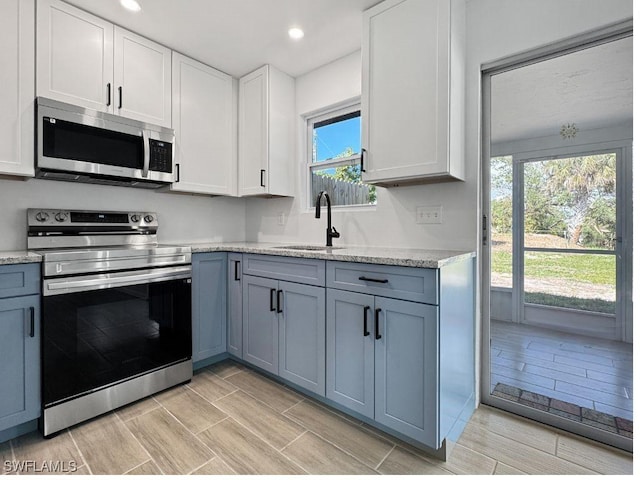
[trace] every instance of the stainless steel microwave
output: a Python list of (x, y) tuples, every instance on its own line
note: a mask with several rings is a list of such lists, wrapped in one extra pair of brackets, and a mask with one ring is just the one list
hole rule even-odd
[(174, 144), (174, 130), (41, 97), (36, 98), (36, 177), (49, 179), (150, 188), (156, 188), (175, 181)]

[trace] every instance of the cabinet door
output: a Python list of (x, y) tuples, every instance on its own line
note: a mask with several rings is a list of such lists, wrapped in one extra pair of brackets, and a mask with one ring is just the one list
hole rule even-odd
[(243, 360), (274, 374), (278, 375), (278, 320), (276, 310), (276, 294), (278, 287), (278, 281), (276, 280), (244, 275), (242, 288), (243, 302), (242, 310), (243, 318)]
[(375, 338), (375, 420), (432, 448), (439, 448), (438, 433), (438, 332), (437, 317), (439, 307), (379, 297), (375, 297), (374, 317), (378, 319), (371, 334), (379, 338)]
[(269, 132), (268, 128), (269, 106), (268, 96), (269, 92), (269, 67), (265, 66), (240, 79), (239, 84), (239, 110), (238, 114), (239, 128), (238, 134), (239, 138), (239, 196), (268, 194), (268, 166)]
[(171, 128), (171, 50), (145, 38), (116, 26), (114, 30), (114, 84), (116, 88), (114, 92), (114, 113), (127, 117)]
[(374, 418), (374, 346), (373, 325), (374, 296), (332, 289), (327, 289), (327, 313), (326, 317), (327, 339), (326, 379), (327, 383), (326, 397), (369, 418)]
[(196, 254), (192, 256), (192, 358), (194, 362), (202, 360), (226, 351), (227, 297), (227, 253), (212, 253), (210, 254)]
[(2, 381), (2, 393), (0, 397), (0, 431), (16, 426), (39, 417), (40, 409), (40, 297), (36, 295), (0, 300), (0, 377)]
[(35, 66), (33, 54), (35, 38), (35, 29), (33, 21), (35, 13), (35, 0), (7, 0), (0, 3), (0, 28), (3, 40), (0, 46), (0, 65), (2, 65), (0, 99), (2, 106), (0, 110), (0, 143), (3, 147), (0, 151), (0, 174), (27, 176), (34, 176), (34, 122)]
[(36, 50), (37, 80), (37, 95), (105, 112), (113, 112), (113, 28), (112, 24), (58, 0), (38, 0), (37, 17), (37, 46)]
[(242, 261), (242, 254), (229, 253), (227, 270), (228, 272), (228, 330), (227, 351), (232, 355), (242, 358)]
[(319, 395), (325, 396), (325, 288), (300, 284), (280, 281), (279, 285), (277, 306), (279, 310), (279, 376)]
[(179, 181), (170, 187), (173, 191), (220, 195), (235, 195), (237, 190), (237, 164), (234, 156), (233, 103), (233, 89), (232, 80), (230, 76), (173, 51), (172, 62), (173, 75), (172, 80), (172, 122), (176, 137), (175, 148), (176, 162), (179, 166)]
[(448, 172), (449, 120), (449, 34), (450, 0), (387, 0), (364, 12), (363, 37), (362, 146), (366, 149), (363, 181), (371, 183), (395, 179), (408, 180), (418, 177), (438, 175)]

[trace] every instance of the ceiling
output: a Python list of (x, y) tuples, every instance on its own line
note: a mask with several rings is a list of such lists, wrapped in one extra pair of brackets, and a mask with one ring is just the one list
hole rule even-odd
[[(74, 5), (236, 77), (246, 74), (267, 63), (295, 77), (360, 49), (363, 11), (382, 0), (137, 0), (143, 8), (141, 12), (133, 13), (122, 8), (118, 0), (66, 0)], [(290, 40), (286, 31), (295, 24), (306, 32), (304, 38), (297, 41)]]
[(520, 68), (493, 76), (491, 80), (491, 142), (497, 143), (559, 134), (561, 126), (574, 123), (580, 131), (619, 124), (631, 121), (633, 113), (632, 62), (632, 37), (626, 38)]

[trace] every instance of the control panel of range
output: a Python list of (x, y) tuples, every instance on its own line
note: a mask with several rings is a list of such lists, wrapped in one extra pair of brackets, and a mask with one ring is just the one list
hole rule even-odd
[(94, 211), (63, 210), (55, 209), (28, 209), (27, 213), (28, 227), (34, 227), (38, 226), (47, 227), (78, 227), (113, 226), (123, 227), (121, 229), (157, 228), (158, 224), (156, 212), (128, 212)]

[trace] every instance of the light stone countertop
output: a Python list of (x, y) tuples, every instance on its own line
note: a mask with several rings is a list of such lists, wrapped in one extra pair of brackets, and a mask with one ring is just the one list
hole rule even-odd
[[(319, 250), (305, 250), (282, 248), (288, 246), (295, 245), (295, 243), (245, 242), (190, 243), (186, 242), (181, 245), (190, 245), (193, 253), (222, 252), (251, 253), (349, 262), (427, 268), (440, 268), (448, 264), (476, 256), (475, 252), (421, 249), (411, 249), (380, 247), (346, 246), (337, 245), (333, 248), (323, 247)], [(41, 255), (28, 251), (0, 251), (0, 265), (6, 265), (26, 263), (37, 263), (42, 261)]]
[(440, 268), (451, 263), (475, 257), (475, 252), (440, 250), (379, 247), (347, 246), (337, 245), (332, 248), (324, 247), (320, 250), (305, 250), (281, 248), (280, 247), (296, 245), (295, 241), (287, 244), (278, 243), (256, 242), (223, 242), (219, 243), (191, 243), (192, 253), (200, 253), (222, 251), (241, 253), (252, 253), (339, 261), (426, 268)]
[(42, 261), (42, 258), (39, 254), (28, 251), (0, 251), (0, 265), (22, 264), (27, 263), (38, 263)]

